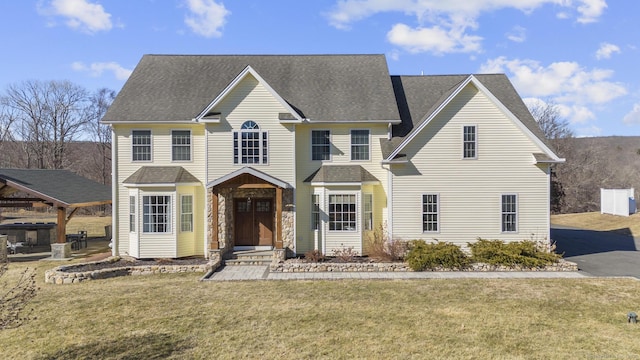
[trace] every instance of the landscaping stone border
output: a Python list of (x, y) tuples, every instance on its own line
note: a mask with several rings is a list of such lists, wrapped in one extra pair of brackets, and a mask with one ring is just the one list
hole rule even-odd
[(145, 275), (175, 273), (181, 273), (198, 272), (207, 273), (215, 271), (220, 265), (220, 259), (213, 259), (206, 264), (192, 265), (183, 265), (167, 264), (128, 266), (87, 271), (85, 272), (70, 272), (71, 269), (92, 264), (110, 263), (119, 261), (122, 257), (116, 256), (100, 261), (90, 262), (59, 266), (45, 272), (45, 283), (58, 285), (79, 283), (84, 281), (111, 278), (113, 277), (135, 275)]
[[(275, 263), (270, 266), (270, 272), (296, 273), (303, 272), (414, 272), (406, 263), (397, 262), (387, 263), (378, 263), (374, 262), (362, 263), (309, 263), (298, 260), (289, 260), (282, 262)], [(564, 260), (561, 260), (556, 263), (544, 267), (534, 268), (530, 268), (519, 266), (499, 266), (480, 263), (475, 263), (466, 268), (462, 269), (437, 268), (429, 271), (450, 271), (483, 272), (530, 271), (544, 272), (543, 271), (553, 272), (578, 271), (578, 267), (576, 263)]]

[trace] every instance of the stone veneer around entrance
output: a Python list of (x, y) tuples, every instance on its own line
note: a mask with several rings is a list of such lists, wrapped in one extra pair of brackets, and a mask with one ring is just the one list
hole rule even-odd
[[(220, 188), (218, 191), (218, 235), (219, 251), (223, 254), (232, 250), (234, 245), (233, 241), (234, 227), (233, 204), (233, 199), (250, 197), (257, 198), (271, 198), (275, 200), (275, 189), (242, 189)], [(282, 210), (282, 235), (283, 247), (286, 251), (286, 256), (293, 256), (294, 246), (294, 218), (293, 211), (294, 207), (293, 200), (293, 189), (283, 189)], [(212, 200), (212, 191), (207, 191), (207, 226), (210, 242), (213, 231), (212, 224), (213, 210), (211, 206)], [(274, 213), (274, 224), (278, 225), (275, 220), (275, 210)]]

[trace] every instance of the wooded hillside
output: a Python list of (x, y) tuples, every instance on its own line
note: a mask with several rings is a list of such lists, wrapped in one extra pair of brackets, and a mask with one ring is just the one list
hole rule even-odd
[(560, 207), (560, 213), (569, 213), (595, 211), (600, 211), (600, 188), (635, 188), (637, 195), (640, 188), (640, 137), (611, 136), (607, 137), (571, 138), (560, 139), (558, 145), (559, 155), (566, 158), (566, 164), (555, 165), (555, 172), (564, 194)]

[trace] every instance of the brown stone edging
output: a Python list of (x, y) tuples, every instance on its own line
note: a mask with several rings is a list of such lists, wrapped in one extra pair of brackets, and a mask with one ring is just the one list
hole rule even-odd
[(79, 283), (84, 281), (111, 278), (112, 277), (134, 275), (148, 275), (164, 273), (175, 273), (198, 272), (207, 273), (215, 270), (220, 265), (219, 261), (211, 261), (206, 264), (192, 265), (148, 265), (130, 266), (93, 270), (82, 272), (69, 272), (70, 269), (88, 265), (115, 262), (121, 259), (118, 255), (114, 257), (110, 257), (104, 260), (98, 261), (59, 266), (45, 272), (45, 283), (59, 285), (66, 284)]
[[(274, 263), (269, 267), (271, 272), (295, 273), (296, 272), (414, 272), (406, 263), (397, 262), (393, 263), (377, 263), (373, 262), (363, 263), (308, 263), (300, 261), (286, 261), (282, 262)], [(437, 268), (429, 271), (452, 271), (475, 272), (518, 271), (535, 271), (539, 272), (546, 271), (560, 272), (573, 271), (578, 271), (577, 263), (561, 260), (559, 262), (545, 267), (535, 268), (529, 268), (518, 266), (499, 266), (480, 263), (475, 263), (464, 269), (459, 269)]]

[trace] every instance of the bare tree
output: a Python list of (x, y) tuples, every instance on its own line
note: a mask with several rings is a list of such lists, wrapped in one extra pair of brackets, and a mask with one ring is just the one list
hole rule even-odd
[(97, 150), (92, 159), (91, 168), (95, 173), (100, 174), (100, 179), (95, 179), (100, 181), (104, 184), (110, 184), (111, 164), (111, 127), (100, 123), (100, 121), (115, 98), (116, 92), (106, 88), (101, 88), (91, 95), (89, 99), (90, 105), (87, 109), (90, 121), (87, 122), (86, 129), (95, 145)]
[(89, 103), (87, 90), (68, 81), (26, 81), (20, 84), (9, 85), (1, 104), (15, 115), (14, 126), (18, 139), (22, 142), (27, 158), (27, 167), (48, 168), (61, 169), (67, 167), (65, 161), (67, 144), (73, 141), (78, 137), (84, 126), (89, 120), (87, 108)]
[[(529, 110), (546, 138), (557, 153), (561, 156), (566, 156), (567, 149), (566, 145), (569, 139), (573, 138), (573, 133), (568, 120), (561, 117), (559, 109), (555, 103), (548, 101), (547, 102), (539, 101), (529, 105)], [(551, 183), (551, 213), (560, 213), (566, 210), (567, 201), (564, 180), (558, 171), (561, 171), (552, 166), (550, 179)]]

